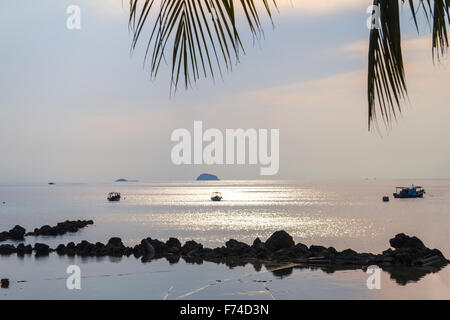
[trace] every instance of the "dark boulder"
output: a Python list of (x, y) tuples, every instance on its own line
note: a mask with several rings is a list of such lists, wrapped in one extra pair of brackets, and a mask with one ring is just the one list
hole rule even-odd
[(230, 251), (232, 255), (241, 255), (247, 253), (251, 250), (251, 247), (245, 243), (232, 239), (231, 239), (225, 243), (226, 247), (229, 251)]
[(137, 245), (133, 248), (133, 254), (135, 258), (138, 258), (145, 255), (145, 251), (143, 245), (141, 244)]
[(9, 232), (5, 231), (1, 232), (0, 233), (0, 242), (5, 241), (9, 239)]
[(8, 281), (10, 280), (5, 278), (0, 280), (1, 286), (1, 288), (5, 289), (9, 288), (10, 282)]
[(143, 250), (143, 256), (150, 259), (154, 257), (156, 252), (155, 249), (151, 243), (148, 239), (143, 239), (141, 242), (141, 246)]
[(16, 248), (12, 245), (7, 244), (5, 245), (0, 245), (0, 255), (9, 255), (15, 253), (16, 253)]
[(410, 248), (413, 249), (421, 250), (426, 248), (422, 241), (416, 237), (415, 236), (411, 237), (408, 236), (402, 233), (398, 234), (393, 238), (389, 240), (391, 246), (396, 249)]
[(48, 245), (40, 243), (36, 243), (34, 246), (34, 250), (35, 250), (37, 256), (46, 255), (48, 255), (50, 253), (50, 249)]
[(345, 256), (355, 256), (359, 254), (355, 251), (349, 248), (350, 249), (346, 249), (341, 252), (340, 255)]
[(17, 249), (17, 254), (23, 256), (21, 255), (30, 254), (32, 253), (32, 246), (30, 245), (26, 245), (26, 246), (22, 243), (18, 245), (16, 251)]
[(122, 247), (124, 246), (122, 241), (121, 238), (117, 237), (114, 237), (109, 239), (108, 244), (115, 247)]
[(300, 243), (297, 243), (294, 247), (290, 249), (294, 257), (298, 258), (302, 258), (309, 257), (311, 254), (308, 247), (304, 244)]
[(310, 252), (314, 255), (319, 255), (323, 253), (325, 250), (326, 252), (326, 247), (318, 245), (311, 245), (309, 249)]
[(187, 254), (189, 253), (193, 254), (195, 252), (201, 252), (203, 249), (203, 245), (198, 243), (193, 240), (190, 240), (185, 243), (181, 249), (181, 253), (183, 254)]
[(1, 232), (0, 235), (0, 242), (3, 241), (9, 240), (22, 241), (24, 240), (24, 238), (26, 231), (24, 228), (18, 225), (15, 226), (15, 227), (8, 231)]
[(295, 244), (292, 237), (286, 232), (282, 230), (283, 231), (277, 231), (270, 236), (265, 243), (265, 247), (269, 249), (271, 251), (276, 251), (282, 249), (294, 247)]
[(57, 254), (60, 255), (65, 255), (67, 253), (67, 249), (65, 245), (63, 244), (59, 244), (56, 249)]
[(26, 231), (25, 228), (22, 227), (18, 225), (17, 224), (14, 228), (9, 231), (10, 238), (13, 240), (24, 240), (24, 236)]
[(73, 233), (91, 224), (93, 224), (93, 220), (79, 220), (73, 221), (65, 220), (67, 221), (57, 223), (57, 225), (53, 226), (45, 225), (40, 228), (35, 228), (34, 231), (25, 235), (32, 236), (39, 236), (37, 235), (52, 236), (63, 235), (69, 232)]
[(182, 246), (180, 241), (178, 239), (174, 238), (169, 238), (169, 239), (166, 243), (166, 247), (171, 248), (176, 248), (181, 249)]

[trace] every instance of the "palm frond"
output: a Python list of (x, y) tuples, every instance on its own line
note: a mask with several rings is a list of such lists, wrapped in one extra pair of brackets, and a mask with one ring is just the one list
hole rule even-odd
[[(380, 11), (379, 21), (380, 29), (373, 28), (370, 32), (368, 66), (368, 115), (369, 131), (372, 125), (377, 119), (377, 109), (385, 125), (389, 126), (401, 110), (401, 102), (407, 95), (407, 89), (402, 55), (399, 7), (399, 2), (391, 0), (374, 0), (374, 5), (379, 7)], [(419, 27), (417, 19), (417, 13), (422, 10), (426, 18), (432, 25), (432, 49), (433, 59), (438, 59), (447, 52), (449, 45), (446, 22), (446, 17), (450, 21), (449, 11), (450, 7), (450, 0), (428, 0), (408, 0), (415, 25), (419, 33)], [(403, 4), (407, 1), (402, 0)]]
[[(231, 70), (234, 64), (238, 62), (240, 53), (245, 51), (241, 40), (236, 21), (237, 12), (235, 2), (238, 2), (248, 24), (251, 34), (255, 37), (259, 37), (262, 32), (262, 25), (257, 7), (254, 0), (158, 0), (130, 0), (130, 9), (129, 26), (133, 33), (132, 49), (134, 50), (147, 22), (158, 2), (159, 6), (155, 12), (147, 45), (145, 59), (150, 58), (151, 77), (156, 77), (163, 61), (169, 62), (171, 69), (171, 91), (176, 90), (180, 82), (184, 80), (184, 87), (187, 88), (201, 77), (206, 77), (210, 75), (214, 80), (216, 72), (222, 75), (222, 70)], [(258, 0), (263, 4), (264, 10), (272, 20), (271, 6), (267, 0)]]

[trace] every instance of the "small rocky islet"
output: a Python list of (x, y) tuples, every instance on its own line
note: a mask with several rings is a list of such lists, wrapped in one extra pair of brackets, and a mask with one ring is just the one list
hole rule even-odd
[(0, 232), (0, 242), (6, 241), (8, 240), (21, 241), (25, 240), (25, 236), (39, 236), (43, 235), (48, 236), (52, 236), (63, 235), (70, 232), (74, 233), (85, 227), (94, 223), (92, 220), (81, 220), (71, 221), (67, 220), (59, 223), (55, 226), (44, 225), (40, 228), (35, 228), (33, 232), (26, 233), (26, 229), (21, 226), (17, 225), (9, 231)]
[[(291, 235), (284, 231), (276, 231), (263, 243), (258, 237), (251, 245), (232, 239), (226, 242), (224, 246), (212, 249), (204, 247), (201, 243), (191, 240), (183, 244), (176, 238), (171, 238), (164, 242), (157, 239), (147, 238), (142, 240), (139, 244), (132, 247), (125, 246), (120, 238), (116, 237), (111, 238), (106, 244), (100, 242), (92, 243), (84, 240), (77, 244), (73, 242), (66, 244), (60, 244), (55, 248), (51, 248), (46, 244), (35, 242), (34, 246), (21, 244), (15, 246), (11, 244), (0, 245), (0, 255), (8, 255), (15, 254), (22, 255), (35, 253), (36, 256), (43, 256), (55, 252), (59, 255), (91, 257), (111, 256), (112, 257), (133, 256), (145, 262), (165, 257), (170, 263), (176, 263), (181, 258), (188, 262), (199, 263), (207, 261), (232, 265), (244, 265), (248, 263), (289, 263), (310, 266), (334, 266), (345, 269), (373, 265), (388, 267), (445, 267), (449, 262), (439, 250), (427, 248), (420, 239), (400, 233), (389, 241), (391, 247), (380, 254), (364, 253), (359, 253), (351, 249), (347, 249), (339, 252), (335, 248), (315, 245), (307, 246), (301, 243), (295, 243)], [(70, 232), (75, 232), (94, 222), (91, 220), (83, 221), (79, 220), (59, 223), (54, 227), (44, 226), (29, 233), (22, 227), (16, 226), (8, 232), (0, 233), (4, 239), (23, 240), (24, 236), (39, 235), (55, 236)]]

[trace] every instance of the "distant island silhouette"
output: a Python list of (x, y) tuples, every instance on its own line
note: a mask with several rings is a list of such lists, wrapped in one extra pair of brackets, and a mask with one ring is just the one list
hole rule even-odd
[(198, 176), (196, 180), (199, 181), (212, 181), (210, 180), (216, 181), (221, 180), (215, 175), (210, 174), (206, 173), (204, 173), (199, 176)]
[(122, 178), (120, 179), (115, 180), (115, 182), (137, 182), (140, 180), (130, 180)]

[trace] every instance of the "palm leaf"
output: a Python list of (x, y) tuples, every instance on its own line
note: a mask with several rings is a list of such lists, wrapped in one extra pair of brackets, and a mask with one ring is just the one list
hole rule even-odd
[[(214, 82), (216, 73), (222, 74), (222, 70), (231, 70), (238, 61), (241, 53), (245, 53), (241, 38), (242, 30), (238, 29), (236, 18), (238, 11), (242, 12), (251, 34), (254, 38), (259, 38), (263, 33), (260, 11), (264, 12), (272, 22), (272, 7), (276, 7), (276, 1), (260, 0), (129, 0), (130, 7), (129, 26), (133, 33), (132, 50), (134, 50), (145, 29), (147, 21), (152, 21), (148, 33), (148, 40), (145, 55), (145, 61), (149, 60), (151, 76), (156, 77), (163, 62), (171, 66), (171, 92), (176, 91), (181, 81), (186, 89), (201, 77), (211, 76)], [(400, 15), (400, 0), (374, 0), (373, 4), (380, 7), (380, 28), (370, 31), (368, 62), (368, 119), (369, 127), (381, 117), (386, 126), (390, 126), (400, 112), (403, 99), (407, 96), (407, 90), (401, 44)], [(446, 22), (450, 23), (450, 0), (401, 0), (402, 4), (407, 3), (411, 10), (414, 24), (419, 32), (417, 14), (421, 11), (432, 26), (432, 48), (433, 60), (438, 59), (447, 52), (449, 45)]]
[[(380, 29), (374, 29), (370, 31), (368, 64), (368, 113), (369, 131), (372, 125), (378, 118), (379, 113), (385, 125), (389, 126), (401, 110), (401, 101), (407, 95), (407, 91), (402, 54), (399, 8), (399, 2), (391, 0), (374, 0), (374, 4), (380, 8)], [(438, 59), (447, 52), (449, 45), (447, 33), (446, 20), (450, 23), (449, 9), (450, 5), (450, 0), (434, 0), (432, 4), (431, 0), (422, 0), (416, 1), (408, 0), (414, 23), (418, 32), (417, 12), (422, 11), (428, 21), (432, 23), (432, 47), (433, 59)]]
[[(238, 1), (228, 0), (130, 0), (130, 11), (129, 26), (133, 33), (132, 49), (134, 50), (141, 36), (148, 18), (159, 1), (159, 5), (152, 23), (151, 30), (146, 49), (145, 60), (149, 59), (152, 78), (156, 77), (163, 61), (168, 61), (171, 67), (171, 92), (176, 89), (182, 80), (186, 89), (201, 77), (206, 77), (210, 75), (214, 80), (216, 72), (222, 75), (222, 70), (231, 70), (234, 64), (238, 62), (240, 53), (245, 51), (241, 40), (236, 21), (236, 11), (235, 2), (238, 2), (248, 24), (251, 34), (255, 37), (259, 37), (262, 33), (262, 25), (259, 13), (254, 0), (242, 0)], [(265, 12), (272, 18), (271, 8), (267, 0), (259, 0), (263, 5)]]

